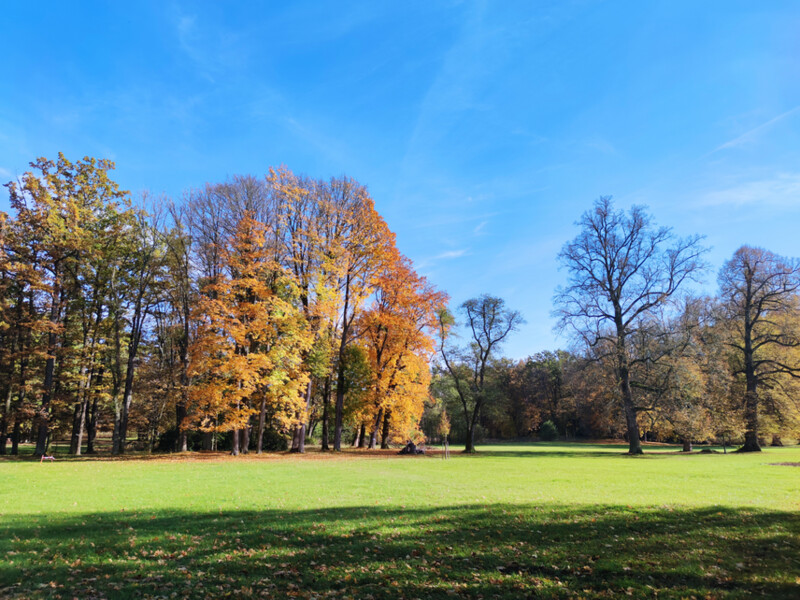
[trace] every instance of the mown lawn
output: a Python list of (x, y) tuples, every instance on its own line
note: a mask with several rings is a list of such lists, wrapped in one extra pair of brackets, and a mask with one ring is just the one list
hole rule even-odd
[(353, 452), (340, 456), (212, 457), (139, 460), (64, 460), (48, 463), (0, 459), (0, 598), (212, 598), (216, 597), (385, 598), (703, 598), (800, 598), (800, 468), (769, 463), (800, 462), (800, 448), (769, 449), (759, 455), (677, 454), (674, 448), (654, 447), (643, 457), (625, 457), (623, 446), (569, 444), (487, 445), (478, 456), (408, 457)]

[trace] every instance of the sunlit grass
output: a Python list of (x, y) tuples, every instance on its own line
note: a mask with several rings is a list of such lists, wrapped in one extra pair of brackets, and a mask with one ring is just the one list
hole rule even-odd
[(54, 462), (0, 461), (0, 553), (0, 597), (202, 597), (229, 594), (269, 597), (441, 598), (612, 597), (748, 597), (754, 594), (791, 598), (800, 595), (800, 468), (770, 465), (779, 462), (800, 462), (799, 448), (770, 449), (760, 454), (679, 454), (671, 447), (649, 447), (645, 457), (627, 457), (622, 446), (575, 444), (529, 444), (485, 446), (478, 456), (402, 457), (355, 452), (346, 456), (230, 458)]

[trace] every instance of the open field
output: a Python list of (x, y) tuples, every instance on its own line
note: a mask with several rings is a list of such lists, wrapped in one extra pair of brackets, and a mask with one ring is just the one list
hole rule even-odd
[(624, 456), (624, 446), (572, 444), (487, 445), (477, 457), (454, 454), (451, 460), (353, 452), (343, 456), (319, 455), (227, 458), (219, 456), (141, 460), (0, 461), (0, 598), (298, 597), (305, 598), (549, 598), (576, 597), (691, 598), (800, 598), (800, 468), (769, 464), (800, 462), (800, 447), (769, 449), (760, 454), (678, 454), (673, 447), (650, 447), (644, 457)]

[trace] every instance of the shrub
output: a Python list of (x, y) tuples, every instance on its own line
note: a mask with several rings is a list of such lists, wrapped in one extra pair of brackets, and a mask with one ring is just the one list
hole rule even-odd
[(559, 435), (558, 430), (555, 424), (551, 420), (547, 420), (540, 426), (539, 433), (539, 439), (546, 441), (553, 441), (558, 439)]

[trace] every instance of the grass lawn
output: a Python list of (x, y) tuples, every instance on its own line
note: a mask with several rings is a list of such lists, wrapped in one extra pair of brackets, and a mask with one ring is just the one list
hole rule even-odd
[(553, 443), (485, 446), (477, 456), (407, 457), (354, 451), (338, 457), (311, 452), (305, 457), (281, 455), (233, 458), (214, 456), (129, 460), (62, 460), (42, 464), (28, 460), (0, 459), (0, 598), (212, 598), (224, 597), (373, 598), (751, 598), (800, 598), (800, 467), (770, 465), (800, 461), (800, 448), (770, 448), (759, 454), (679, 454), (671, 447), (647, 447), (645, 457), (624, 456), (625, 446)]

